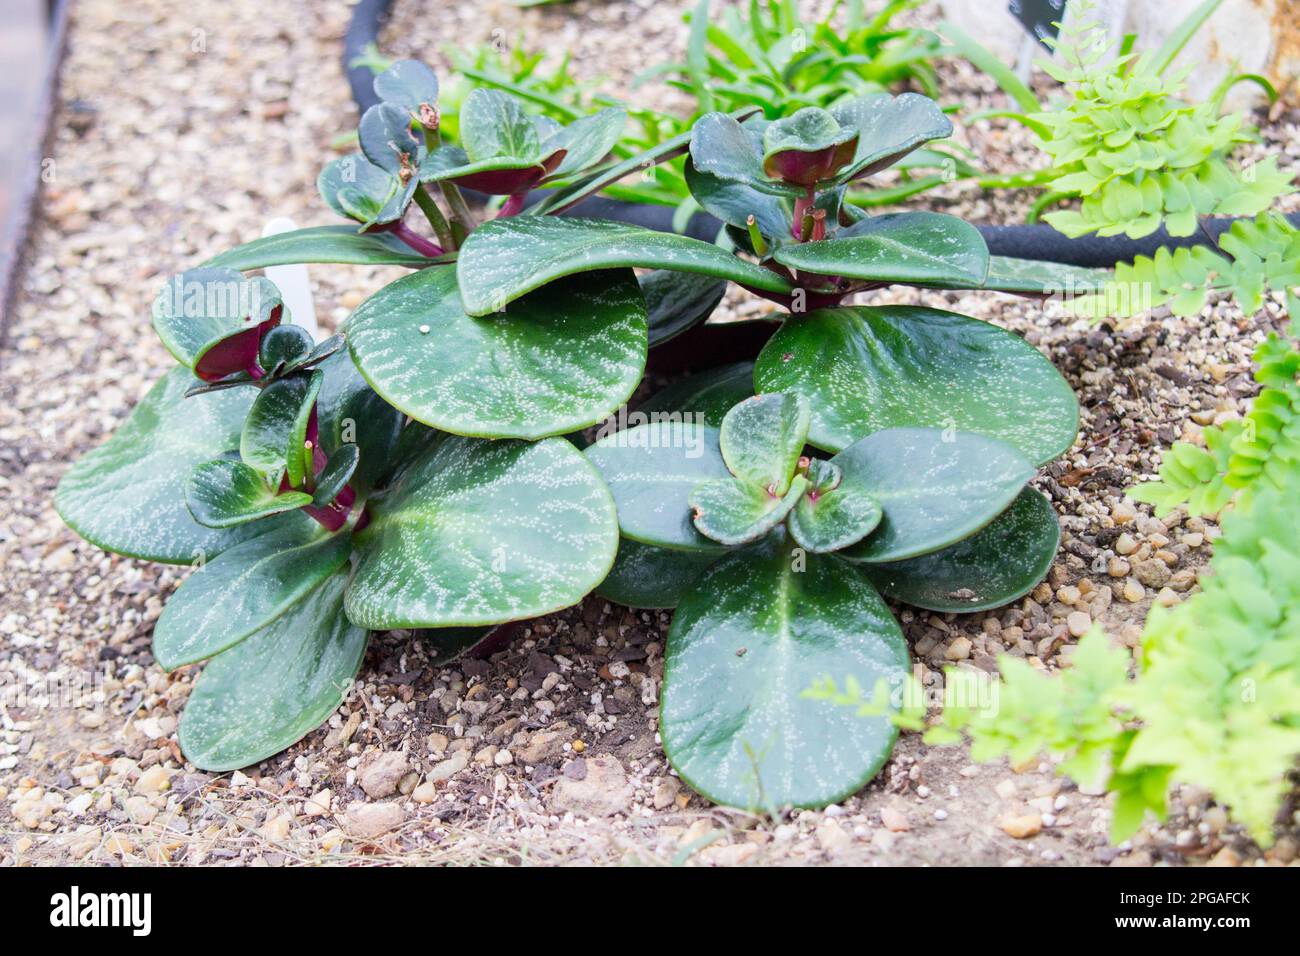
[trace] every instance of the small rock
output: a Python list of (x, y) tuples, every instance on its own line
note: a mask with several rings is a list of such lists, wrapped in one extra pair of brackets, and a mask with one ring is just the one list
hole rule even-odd
[(1067, 617), (1067, 626), (1071, 635), (1076, 638), (1080, 638), (1088, 633), (1092, 625), (1092, 621), (1090, 615), (1086, 612), (1076, 611), (1070, 613)]
[(1123, 597), (1128, 601), (1132, 603), (1136, 603), (1144, 599), (1146, 592), (1142, 585), (1135, 580), (1130, 579), (1125, 582), (1123, 589)]
[(427, 780), (419, 785), (411, 792), (411, 797), (416, 803), (425, 804), (433, 803), (436, 797), (436, 789), (433, 782)]
[(448, 737), (444, 734), (435, 732), (430, 734), (427, 739), (427, 747), (431, 756), (440, 756), (445, 753), (450, 741)]
[(1128, 576), (1131, 570), (1131, 567), (1128, 561), (1122, 558), (1117, 557), (1113, 557), (1109, 560), (1107, 568), (1108, 575), (1113, 578), (1122, 578)]
[(952, 641), (945, 650), (945, 658), (949, 660), (965, 660), (969, 658), (972, 646), (972, 642), (966, 636), (959, 636)]
[(622, 765), (614, 756), (602, 755), (586, 759), (586, 773), (582, 779), (575, 779), (566, 773), (557, 779), (550, 798), (551, 811), (557, 813), (572, 812), (579, 816), (604, 817), (626, 812), (631, 804), (632, 792)]
[(829, 855), (837, 855), (849, 847), (852, 842), (851, 838), (835, 820), (827, 820), (816, 829), (816, 838), (823, 851)]
[(1134, 553), (1138, 547), (1137, 541), (1129, 533), (1125, 532), (1119, 535), (1115, 542), (1114, 547), (1117, 554), (1122, 555), (1128, 555)]
[(1043, 824), (1041, 816), (1036, 813), (1027, 813), (1029, 814), (1006, 816), (999, 821), (999, 827), (1010, 836), (1016, 839), (1024, 839), (1032, 837), (1041, 832)]
[(883, 826), (888, 830), (894, 832), (902, 832), (909, 830), (909, 823), (905, 814), (897, 809), (890, 807), (883, 807), (880, 812), (881, 821)]
[(141, 826), (147, 826), (158, 816), (158, 810), (152, 806), (147, 798), (143, 796), (129, 797), (123, 801), (123, 807), (132, 821)]
[(66, 804), (65, 809), (74, 818), (82, 815), (88, 811), (93, 802), (93, 795), (88, 792), (79, 795), (73, 798)]
[(435, 764), (426, 775), (428, 780), (436, 783), (445, 781), (466, 768), (471, 760), (468, 750), (460, 750), (447, 759)]
[(494, 755), (493, 762), (498, 766), (505, 766), (513, 763), (513, 756), (510, 750), (506, 749), (501, 749)]
[(396, 792), (399, 782), (408, 773), (409, 767), (406, 755), (400, 752), (382, 752), (371, 755), (361, 763), (358, 769), (357, 780), (362, 789), (373, 799), (386, 797)]
[(1241, 865), (1241, 860), (1239, 855), (1230, 847), (1225, 846), (1212, 858), (1208, 862), (1207, 866), (1222, 867), (1237, 867)]
[(303, 809), (303, 815), (309, 817), (320, 817), (329, 813), (332, 794), (331, 789), (325, 788), (306, 800)]
[(670, 774), (659, 779), (655, 786), (652, 799), (654, 808), (659, 811), (665, 809), (674, 804), (681, 787), (679, 780)]
[(1165, 586), (1172, 575), (1169, 567), (1164, 561), (1157, 558), (1151, 558), (1146, 560), (1137, 562), (1133, 569), (1138, 580), (1145, 586), (1158, 589)]
[(393, 802), (370, 803), (357, 802), (350, 806), (345, 816), (343, 823), (350, 834), (360, 839), (376, 839), (401, 825), (404, 817), (400, 806)]
[(173, 772), (165, 769), (158, 763), (143, 772), (135, 785), (137, 793), (145, 794), (158, 793), (168, 789)]
[(533, 735), (522, 748), (518, 749), (518, 756), (526, 765), (537, 766), (561, 755), (564, 751), (565, 738), (561, 733), (549, 731), (542, 731)]

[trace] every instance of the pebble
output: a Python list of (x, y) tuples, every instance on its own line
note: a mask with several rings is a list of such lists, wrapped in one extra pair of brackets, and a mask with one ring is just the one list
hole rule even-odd
[(332, 796), (331, 789), (325, 788), (310, 797), (304, 802), (303, 811), (304, 816), (311, 817), (320, 817), (329, 813)]
[(1141, 601), (1145, 598), (1146, 592), (1143, 586), (1135, 580), (1130, 579), (1125, 582), (1123, 589), (1123, 597), (1128, 601), (1134, 603)]
[(894, 832), (903, 832), (909, 830), (909, 822), (906, 814), (895, 808), (886, 806), (880, 809), (881, 824), (888, 830)]
[(971, 640), (964, 636), (959, 636), (950, 643), (945, 651), (945, 655), (946, 659), (956, 661), (969, 659), (972, 646)]
[(1042, 817), (1036, 813), (1006, 816), (999, 820), (998, 824), (1001, 829), (1010, 836), (1016, 839), (1025, 839), (1036, 835), (1041, 832), (1043, 824)]
[(147, 794), (162, 792), (170, 787), (170, 779), (174, 772), (166, 769), (158, 763), (143, 772), (135, 784), (135, 788), (138, 793)]
[(1145, 586), (1158, 589), (1167, 584), (1172, 575), (1168, 563), (1158, 558), (1150, 558), (1136, 563), (1133, 568), (1134, 573), (1138, 580)]
[(351, 805), (345, 815), (343, 822), (349, 834), (357, 838), (371, 840), (380, 837), (401, 825), (404, 819), (403, 811), (398, 804), (390, 802), (371, 803), (359, 802)]
[(665, 775), (657, 781), (652, 794), (652, 802), (655, 810), (663, 810), (673, 805), (681, 788), (680, 780), (670, 775)]
[(827, 820), (818, 827), (815, 833), (816, 838), (823, 851), (832, 856), (840, 854), (851, 845), (852, 839), (836, 820)]
[(368, 755), (363, 761), (358, 769), (357, 782), (370, 798), (375, 799), (386, 797), (396, 792), (400, 781), (408, 773), (409, 763), (406, 755), (400, 752), (381, 752)]
[(529, 738), (528, 742), (518, 750), (518, 758), (528, 766), (538, 766), (563, 754), (566, 741), (565, 736), (559, 732), (547, 731), (540, 731)]
[(566, 773), (557, 779), (550, 796), (550, 810), (555, 813), (571, 812), (578, 816), (589, 817), (605, 817), (627, 812), (631, 807), (632, 793), (625, 771), (618, 759), (610, 755), (601, 755), (585, 759), (585, 774), (578, 780)]
[(442, 782), (450, 779), (469, 765), (470, 757), (468, 750), (461, 750), (456, 752), (450, 757), (434, 765), (427, 774), (427, 780), (435, 782)]
[(427, 780), (419, 785), (411, 792), (411, 797), (416, 803), (425, 804), (433, 803), (436, 798), (436, 789), (433, 782)]
[(1092, 620), (1088, 612), (1078, 611), (1070, 613), (1067, 617), (1067, 626), (1071, 635), (1076, 638), (1080, 638), (1087, 634), (1092, 626)]
[(1131, 534), (1124, 532), (1119, 535), (1114, 544), (1114, 548), (1117, 554), (1122, 555), (1128, 555), (1133, 553), (1138, 550), (1138, 544)]

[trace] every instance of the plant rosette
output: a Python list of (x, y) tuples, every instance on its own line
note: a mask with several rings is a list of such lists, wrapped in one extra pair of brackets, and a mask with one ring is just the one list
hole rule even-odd
[[(320, 724), (349, 692), (371, 630), (416, 628), (448, 660), (494, 627), (572, 606), (595, 588), (649, 606), (681, 606), (671, 639), (664, 714), (670, 756), (702, 793), (738, 805), (818, 804), (852, 791), (885, 759), (892, 737), (883, 724), (828, 729), (794, 693), (803, 677), (842, 669), (888, 677), (906, 666), (906, 649), (877, 592), (925, 605), (965, 611), (1011, 599), (1035, 570), (1004, 559), (1046, 549), (1048, 511), (1023, 487), (1034, 467), (1073, 442), (1078, 408), (1066, 383), (1038, 351), (997, 327), (936, 309), (840, 306), (852, 291), (891, 283), (1046, 294), (1069, 277), (1038, 264), (991, 263), (976, 231), (954, 218), (914, 212), (866, 219), (840, 205), (842, 190), (949, 128), (924, 97), (873, 97), (763, 127), (746, 112), (705, 116), (692, 132), (625, 160), (604, 160), (623, 118), (608, 110), (562, 127), (530, 117), (507, 94), (471, 95), (461, 109), (463, 161), (438, 141), (437, 79), (423, 64), (401, 60), (375, 79), (381, 102), (360, 120), (360, 153), (330, 163), (318, 181), (324, 202), (351, 222), (255, 239), (177, 277), (154, 305), (154, 328), (180, 364), (149, 391), (119, 432), (68, 470), (55, 497), (60, 515), (92, 544), (133, 557), (195, 566), (155, 625), (154, 656), (167, 670), (207, 660), (181, 721), (181, 749), (206, 770), (247, 766), (286, 748)], [(717, 425), (681, 421), (658, 439), (703, 443), (647, 478), (607, 435), (584, 455), (565, 437), (614, 416), (642, 382), (648, 351), (707, 320), (731, 280), (793, 307), (754, 363), (718, 370), (658, 397), (673, 413), (707, 407)], [(713, 244), (618, 223), (557, 215), (629, 174), (688, 152), (697, 201), (726, 218), (739, 243)], [(247, 274), (270, 265), (317, 262), (407, 266), (413, 271), (373, 293), (330, 340), (318, 344), (293, 324), (271, 282)], [(691, 696), (738, 667), (732, 726)], [(456, 183), (485, 185), (509, 198), (494, 221), (477, 223)], [(526, 210), (513, 200), (537, 185), (550, 191)], [(404, 221), (412, 205), (425, 216), (432, 239)]]

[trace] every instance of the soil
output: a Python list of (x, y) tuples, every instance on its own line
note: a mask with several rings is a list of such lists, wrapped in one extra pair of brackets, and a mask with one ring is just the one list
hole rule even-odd
[[(1106, 865), (1290, 863), (1297, 851), (1295, 826), (1265, 855), (1202, 792), (1177, 791), (1170, 818), (1117, 848), (1107, 844), (1108, 800), (1059, 778), (1051, 765), (973, 764), (965, 747), (930, 748), (906, 733), (880, 776), (841, 805), (762, 818), (710, 806), (673, 777), (656, 736), (656, 706), (668, 614), (626, 610), (592, 596), (579, 607), (521, 626), (514, 643), (488, 658), (433, 664), (433, 648), (402, 632), (374, 636), (354, 692), (326, 725), (274, 759), (233, 774), (206, 774), (183, 761), (174, 734), (196, 668), (164, 674), (148, 651), (153, 620), (187, 570), (110, 556), (79, 540), (54, 514), (51, 492), (70, 461), (108, 436), (170, 360), (148, 327), (148, 301), (167, 276), (257, 234), (269, 218), (288, 215), (304, 226), (332, 222), (312, 184), (337, 135), (355, 121), (338, 57), (349, 7), (300, 1), (192, 0), (181, 10), (165, 0), (82, 0), (75, 6), (50, 165), (0, 372), (0, 767), (0, 866), (62, 862), (287, 865), (325, 862)], [(1081, 398), (1080, 440), (1036, 481), (1061, 515), (1064, 543), (1047, 581), (1021, 603), (992, 612), (958, 617), (898, 609), (922, 680), (935, 688), (945, 665), (991, 670), (1004, 652), (1050, 670), (1068, 662), (1075, 645), (1066, 616), (1080, 611), (1130, 647), (1152, 602), (1177, 603), (1195, 588), (1217, 528), (1199, 519), (1158, 521), (1124, 500), (1123, 490), (1155, 469), (1163, 448), (1210, 422), (1241, 413), (1252, 394), (1250, 352), (1283, 319), (1279, 302), (1250, 317), (1223, 300), (1189, 321), (1163, 315), (1124, 330), (1073, 320), (1057, 308), (1006, 296), (888, 290), (863, 301), (921, 302), (984, 318), (1022, 334), (1056, 363)], [(499, 39), (571, 55), (578, 74), (618, 94), (645, 65), (684, 55), (683, 2), (580, 2), (523, 11), (505, 3), (456, 4), (450, 26), (401, 1), (384, 36), (388, 52), (440, 61), (440, 43)], [(331, 329), (399, 270), (314, 266), (311, 271), (321, 323)], [(914, 204), (991, 222), (1019, 222), (1032, 197), (954, 183)], [(980, 121), (959, 134), (990, 171), (1026, 170), (1041, 161), (1021, 130), (1002, 121)], [(974, 109), (1004, 104), (987, 79), (955, 63), (942, 68), (945, 95)], [(1300, 165), (1296, 110), (1255, 117), (1283, 168)], [(722, 306), (721, 319), (767, 314), (772, 306), (736, 292)], [(1170, 573), (1138, 572), (1155, 559)]]

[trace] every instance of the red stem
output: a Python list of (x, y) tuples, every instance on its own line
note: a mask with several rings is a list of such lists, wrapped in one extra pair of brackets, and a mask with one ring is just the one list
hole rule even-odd
[(516, 193), (509, 196), (503, 204), (495, 218), (506, 218), (516, 215), (523, 208), (525, 197), (525, 193)]
[(444, 251), (440, 246), (421, 236), (406, 226), (404, 222), (396, 222), (390, 231), (417, 253), (430, 258), (435, 258), (443, 255)]

